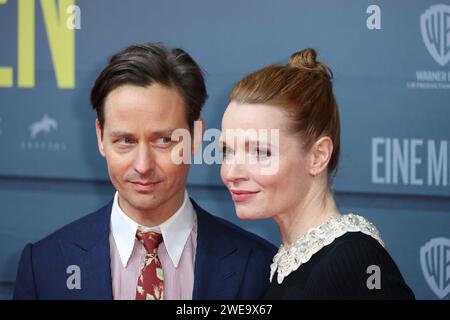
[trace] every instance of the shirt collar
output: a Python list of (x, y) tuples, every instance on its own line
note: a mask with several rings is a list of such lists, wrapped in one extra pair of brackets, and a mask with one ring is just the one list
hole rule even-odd
[(195, 212), (186, 190), (183, 203), (179, 209), (167, 220), (160, 225), (151, 228), (140, 225), (133, 220), (123, 212), (118, 203), (118, 192), (115, 193), (111, 215), (111, 230), (123, 266), (126, 267), (133, 250), (135, 241), (135, 237), (137, 230), (146, 232), (151, 231), (162, 233), (164, 244), (171, 259), (175, 267), (177, 267), (187, 240), (193, 228), (195, 217)]

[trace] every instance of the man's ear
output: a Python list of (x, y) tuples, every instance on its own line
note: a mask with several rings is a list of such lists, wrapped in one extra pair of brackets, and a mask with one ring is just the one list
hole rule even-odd
[(193, 137), (192, 150), (192, 154), (194, 155), (200, 150), (202, 145), (202, 141), (205, 125), (204, 118), (200, 117), (194, 122)]
[(312, 176), (316, 176), (327, 170), (329, 162), (331, 158), (333, 151), (333, 143), (330, 137), (324, 136), (317, 140), (311, 148), (312, 162), (310, 169), (310, 173)]
[(105, 154), (103, 142), (103, 133), (101, 127), (100, 129), (100, 124), (98, 119), (96, 119), (95, 125), (96, 129), (96, 133), (97, 137), (99, 151), (102, 156), (105, 157)]

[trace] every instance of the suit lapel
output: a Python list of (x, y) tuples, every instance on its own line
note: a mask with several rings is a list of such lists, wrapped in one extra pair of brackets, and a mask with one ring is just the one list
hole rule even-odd
[(236, 299), (237, 297), (241, 280), (242, 270), (247, 259), (243, 255), (249, 255), (241, 249), (228, 237), (224, 233), (224, 228), (215, 220), (217, 219), (199, 207), (195, 202), (191, 200), (197, 213), (197, 222), (198, 226), (197, 235), (197, 247), (195, 264), (193, 300), (212, 299)]
[[(197, 245), (194, 275), (193, 299), (197, 300), (204, 299), (237, 299), (242, 276), (249, 254), (248, 250), (243, 250), (234, 242), (232, 237), (227, 237), (226, 229), (218, 219), (202, 209), (191, 199), (197, 214)], [(81, 274), (81, 289), (64, 290), (63, 297), (69, 299), (102, 299), (106, 300), (113, 299), (110, 263), (110, 247), (109, 242), (111, 203), (101, 209), (76, 230), (80, 233), (74, 236), (75, 240), (71, 241), (60, 241), (66, 268), (72, 265), (78, 266)]]
[(92, 216), (90, 221), (79, 227), (79, 233), (74, 241), (66, 242), (61, 241), (61, 246), (65, 261), (67, 266), (74, 265), (79, 267), (81, 278), (80, 284), (82, 288), (78, 289), (67, 290), (69, 299), (90, 299), (109, 300), (113, 298), (110, 262), (109, 227), (112, 202)]

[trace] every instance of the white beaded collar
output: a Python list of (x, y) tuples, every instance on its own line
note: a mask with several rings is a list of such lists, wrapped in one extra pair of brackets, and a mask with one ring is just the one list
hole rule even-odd
[(277, 270), (277, 281), (280, 285), (284, 278), (297, 269), (303, 264), (309, 261), (312, 256), (324, 247), (330, 244), (337, 238), (348, 232), (361, 232), (370, 236), (377, 240), (384, 248), (384, 244), (380, 237), (380, 233), (372, 223), (363, 217), (355, 214), (348, 214), (332, 218), (318, 227), (309, 229), (306, 235), (302, 235), (293, 243), (286, 248), (281, 244), (277, 254), (274, 257), (271, 265), (270, 282)]

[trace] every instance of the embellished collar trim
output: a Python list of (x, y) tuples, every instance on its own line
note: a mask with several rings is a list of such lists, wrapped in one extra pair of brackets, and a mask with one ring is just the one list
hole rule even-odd
[(380, 243), (383, 247), (385, 246), (382, 240), (379, 232), (371, 222), (361, 216), (349, 213), (351, 214), (343, 215), (331, 219), (317, 227), (309, 229), (307, 233), (301, 236), (293, 243), (285, 248), (283, 244), (281, 244), (277, 254), (274, 257), (271, 265), (270, 282), (277, 270), (277, 281), (280, 285), (284, 279), (292, 272), (296, 270), (303, 264), (309, 261), (312, 256), (326, 246), (330, 244), (337, 238), (348, 232), (361, 232), (372, 237)]

